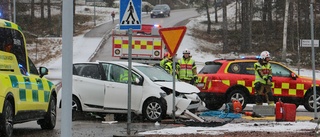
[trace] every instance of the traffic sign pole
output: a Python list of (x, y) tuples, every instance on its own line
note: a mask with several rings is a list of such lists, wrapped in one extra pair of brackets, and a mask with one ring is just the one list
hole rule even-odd
[(120, 0), (120, 17), (119, 22), (120, 20), (119, 26), (120, 24), (120, 30), (128, 30), (128, 47), (129, 45), (128, 52), (128, 96), (127, 101), (128, 99), (127, 106), (127, 110), (128, 108), (127, 115), (127, 135), (131, 135), (131, 95), (132, 75), (132, 29), (139, 30), (141, 29), (141, 6), (142, 0)]
[(184, 26), (179, 26), (181, 27), (164, 28), (159, 30), (159, 33), (164, 42), (169, 53), (172, 55), (173, 59), (173, 75), (172, 73), (173, 79), (173, 105), (172, 114), (174, 122), (176, 122), (175, 115), (175, 110), (176, 112), (175, 105), (175, 99), (176, 93), (175, 89), (176, 73), (176, 52), (178, 48), (179, 47), (184, 35), (185, 35), (186, 29), (186, 27)]
[(131, 74), (132, 66), (132, 31), (131, 27), (128, 31), (129, 40), (128, 41), (129, 48), (128, 49), (128, 55), (129, 53), (128, 58), (128, 104), (127, 102), (128, 106), (128, 109), (127, 114), (128, 118), (127, 123), (127, 134), (130, 135), (131, 133), (131, 83), (132, 79), (131, 81), (132, 76), (131, 78), (132, 72)]

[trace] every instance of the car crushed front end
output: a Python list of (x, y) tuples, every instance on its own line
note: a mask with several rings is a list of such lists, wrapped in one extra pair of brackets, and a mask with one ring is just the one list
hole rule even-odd
[[(200, 94), (200, 90), (196, 87), (188, 83), (183, 82), (176, 80), (174, 84), (173, 79), (173, 77), (164, 70), (158, 67), (145, 65), (143, 66), (134, 66), (135, 70), (136, 69), (145, 75), (145, 83), (149, 83), (151, 85), (148, 87), (153, 87), (153, 91), (158, 91), (161, 97), (165, 99), (166, 103), (166, 114), (170, 116), (174, 115), (173, 114), (173, 108), (175, 111), (175, 116), (179, 116), (183, 115), (186, 110), (187, 110), (194, 113), (200, 108), (198, 107), (204, 106), (205, 108), (205, 103), (202, 101), (198, 95), (199, 92)], [(175, 87), (172, 86), (175, 84)], [(174, 98), (172, 97), (175, 96)]]
[[(173, 93), (172, 82), (156, 82), (166, 94), (164, 97), (166, 99), (167, 105), (167, 113), (168, 115), (172, 115), (173, 105), (176, 107), (175, 116), (179, 116), (183, 114), (185, 110), (189, 110), (191, 112), (195, 113), (201, 106), (205, 107), (205, 103), (201, 100), (197, 93), (201, 92), (194, 86), (184, 82), (180, 82), (178, 81), (174, 84), (176, 84), (175, 91), (175, 93)], [(175, 97), (173, 101), (173, 98), (173, 94), (175, 94)]]

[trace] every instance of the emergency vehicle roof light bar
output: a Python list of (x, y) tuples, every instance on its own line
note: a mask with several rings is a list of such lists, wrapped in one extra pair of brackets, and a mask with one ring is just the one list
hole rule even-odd
[(259, 59), (261, 57), (259, 56), (242, 56), (239, 58), (244, 59)]

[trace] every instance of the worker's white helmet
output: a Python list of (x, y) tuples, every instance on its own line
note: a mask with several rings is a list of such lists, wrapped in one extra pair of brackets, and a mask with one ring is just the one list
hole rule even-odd
[(263, 51), (262, 53), (261, 51), (260, 57), (261, 59), (270, 58), (270, 53), (267, 51)]
[(183, 49), (183, 54), (190, 54), (190, 50), (186, 49), (184, 51)]

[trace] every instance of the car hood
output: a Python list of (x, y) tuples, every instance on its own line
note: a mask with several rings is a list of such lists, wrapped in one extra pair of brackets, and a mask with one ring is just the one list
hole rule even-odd
[[(176, 82), (175, 89), (175, 91), (178, 91), (180, 93), (198, 93), (201, 91), (198, 88), (190, 84), (183, 82)], [(155, 82), (155, 84), (172, 89), (173, 87), (173, 82)]]

